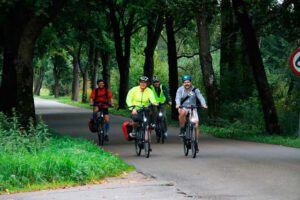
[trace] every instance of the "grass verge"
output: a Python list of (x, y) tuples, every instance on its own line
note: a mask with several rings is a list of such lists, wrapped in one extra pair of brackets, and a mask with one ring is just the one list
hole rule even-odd
[(134, 167), (129, 165), (123, 161), (117, 156), (105, 151), (94, 144), (86, 140), (61, 136), (49, 130), (45, 124), (40, 121), (36, 127), (31, 126), (30, 130), (26, 131), (19, 126), (17, 117), (8, 118), (0, 113), (0, 194), (54, 188), (78, 185), (90, 183), (97, 183), (105, 177), (117, 176), (125, 172), (134, 170)]

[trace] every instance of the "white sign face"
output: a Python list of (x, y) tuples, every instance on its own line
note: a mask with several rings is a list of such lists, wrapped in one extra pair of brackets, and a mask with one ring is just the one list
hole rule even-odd
[(292, 55), (290, 59), (290, 65), (291, 69), (295, 72), (294, 73), (300, 76), (300, 48), (298, 48)]

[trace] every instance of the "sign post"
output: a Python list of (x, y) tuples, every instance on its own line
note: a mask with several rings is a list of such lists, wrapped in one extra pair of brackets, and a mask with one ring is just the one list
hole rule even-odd
[[(296, 75), (300, 76), (300, 48), (297, 48), (293, 53), (290, 59), (290, 66), (292, 70), (293, 70)], [(299, 100), (298, 105), (299, 118), (298, 133), (298, 137), (300, 137), (300, 104), (299, 106), (300, 102)]]

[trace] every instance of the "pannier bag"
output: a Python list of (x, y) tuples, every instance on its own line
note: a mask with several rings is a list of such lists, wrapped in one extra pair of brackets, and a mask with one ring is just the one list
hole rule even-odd
[(89, 128), (90, 131), (94, 133), (98, 130), (94, 129), (93, 124), (93, 122), (94, 124), (93, 119), (90, 119), (88, 124)]
[(129, 141), (133, 139), (133, 138), (130, 137), (129, 133), (132, 132), (133, 128), (133, 122), (129, 121), (125, 121), (122, 125), (123, 133), (125, 137), (126, 140)]

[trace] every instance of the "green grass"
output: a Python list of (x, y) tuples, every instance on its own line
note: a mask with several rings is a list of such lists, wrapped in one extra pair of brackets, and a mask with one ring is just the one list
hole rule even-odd
[(208, 133), (217, 137), (224, 138), (236, 139), (239, 140), (256, 142), (274, 144), (286, 146), (291, 147), (300, 148), (300, 138), (296, 136), (286, 136), (270, 135), (266, 133), (262, 133), (258, 131), (253, 131), (238, 129), (230, 127), (221, 128), (219, 127), (214, 127), (204, 126), (205, 125), (201, 126), (201, 132), (203, 132)]
[(45, 124), (40, 122), (36, 128), (33, 127), (27, 131), (19, 128), (17, 117), (9, 118), (0, 113), (0, 194), (10, 192), (29, 191), (41, 189), (62, 187), (97, 182), (105, 177), (116, 176), (129, 171), (134, 170), (134, 167), (127, 164), (117, 156), (105, 151), (89, 141), (82, 139), (76, 139), (60, 135), (49, 131)]
[[(201, 128), (201, 132), (207, 133), (221, 138), (227, 138), (248, 141), (259, 142), (264, 143), (275, 144), (292, 147), (300, 148), (300, 138), (295, 136), (277, 136), (269, 135), (258, 130), (250, 130), (249, 128), (245, 128), (242, 124), (238, 125), (228, 125), (224, 128), (220, 127), (214, 127), (202, 125)], [(89, 104), (87, 103), (75, 102), (70, 100), (70, 97), (61, 97), (55, 100), (59, 102), (67, 104), (86, 108), (90, 108)], [(129, 117), (129, 112), (125, 110), (118, 110), (114, 108), (110, 108), (110, 113), (127, 117)], [(178, 126), (178, 122), (170, 119), (170, 115), (168, 115), (168, 124), (171, 126)], [(54, 99), (54, 97), (45, 96), (41, 96), (41, 98)]]

